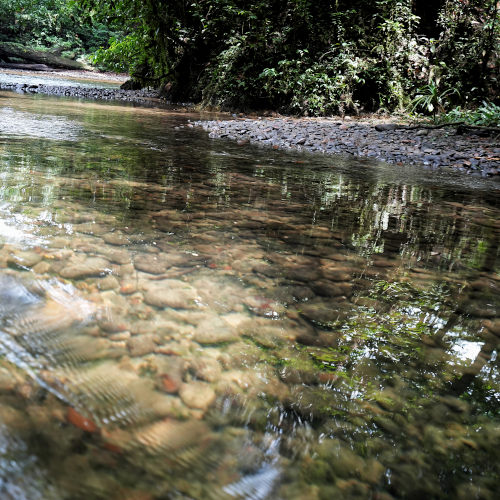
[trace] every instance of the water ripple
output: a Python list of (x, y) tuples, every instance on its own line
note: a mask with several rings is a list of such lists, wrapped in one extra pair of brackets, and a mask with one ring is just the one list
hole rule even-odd
[(42, 114), (34, 114), (15, 110), (11, 108), (2, 108), (0, 111), (0, 134), (23, 137), (27, 136), (53, 140), (76, 141), (81, 133), (81, 126), (74, 121), (59, 116)]

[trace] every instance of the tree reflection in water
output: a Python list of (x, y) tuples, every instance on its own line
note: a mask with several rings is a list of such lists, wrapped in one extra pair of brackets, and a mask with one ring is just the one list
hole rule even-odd
[[(163, 111), (11, 95), (7, 101), (19, 118), (28, 117), (32, 136), (0, 136), (0, 263), (2, 278), (0, 396), (2, 426), (0, 472), (4, 495), (32, 498), (88, 498), (492, 498), (498, 481), (498, 348), (499, 336), (498, 272), (499, 214), (496, 188), (481, 180), (473, 181), (347, 159), (288, 154), (208, 140), (203, 132), (186, 127), (186, 116)], [(70, 122), (79, 140), (62, 141), (42, 124)]]

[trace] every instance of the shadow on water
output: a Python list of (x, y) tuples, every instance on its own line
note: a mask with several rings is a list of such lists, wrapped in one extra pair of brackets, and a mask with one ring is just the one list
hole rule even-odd
[(0, 487), (2, 498), (53, 499), (299, 498), (399, 498), (492, 499), (499, 480), (498, 347), (500, 332), (498, 254), (500, 228), (498, 188), (493, 182), (346, 158), (291, 154), (209, 140), (204, 132), (187, 127), (187, 119), (198, 117), (181, 113), (2, 93), (0, 120)]

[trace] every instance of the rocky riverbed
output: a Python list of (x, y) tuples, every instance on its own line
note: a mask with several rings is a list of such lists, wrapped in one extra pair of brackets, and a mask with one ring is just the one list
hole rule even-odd
[(499, 275), (496, 263), (500, 222), (497, 189), (490, 180), (458, 178), (452, 185), (438, 175), (410, 176), (403, 168), (387, 180), (387, 165), (339, 156), (332, 162), (319, 155), (296, 155), (211, 140), (182, 115), (161, 110), (4, 93), (0, 95), (0, 416), (0, 472), (1, 490), (29, 500), (290, 499), (314, 499), (493, 498), (498, 480), (498, 371), (495, 363), (500, 337)]
[(421, 164), (433, 167), (450, 167), (485, 176), (492, 176), (500, 174), (500, 133), (486, 136), (479, 135), (482, 131), (470, 130), (465, 134), (457, 136), (457, 128), (449, 127), (438, 129), (398, 129), (386, 125), (381, 127), (383, 120), (379, 119), (361, 120), (333, 118), (316, 119), (302, 118), (240, 118), (231, 120), (211, 121), (196, 121), (194, 125), (204, 127), (212, 138), (226, 138), (238, 141), (239, 144), (253, 143), (278, 149), (294, 149), (329, 154), (355, 155), (384, 161), (397, 164)]
[(115, 100), (145, 103), (159, 97), (159, 92), (151, 89), (133, 90), (124, 90), (118, 87), (126, 81), (128, 75), (122, 75), (111, 73), (99, 73), (91, 71), (47, 71), (43, 72), (24, 70), (1, 69), (0, 74), (0, 90), (8, 90), (28, 94), (39, 94), (103, 100)]
[(159, 97), (159, 93), (154, 90), (123, 90), (119, 88), (100, 88), (76, 86), (35, 84), (19, 83), (0, 83), (0, 90), (12, 90), (20, 93), (39, 94), (72, 97), (93, 99), (144, 102)]
[[(366, 257), (349, 249), (352, 225), (335, 228), (323, 217), (311, 226), (307, 208), (292, 199), (281, 200), (281, 187), (263, 179), (233, 173), (232, 201), (223, 209), (215, 201), (218, 186), (192, 174), (190, 212), (177, 210), (179, 187), (165, 187), (120, 179), (111, 180), (95, 205), (133, 186), (135, 200), (148, 200), (140, 214), (123, 225), (121, 212), (110, 213), (82, 204), (71, 204), (62, 196), (48, 207), (24, 203), (0, 210), (9, 239), (0, 245), (0, 350), (10, 364), (0, 359), (0, 417), (26, 442), (57, 443), (58, 454), (44, 459), (53, 472), (51, 479), (72, 498), (109, 499), (210, 498), (323, 498), (314, 493), (333, 491), (332, 498), (407, 498), (415, 490), (441, 498), (436, 463), (453, 453), (472, 467), (478, 459), (475, 449), (491, 456), (496, 448), (494, 419), (475, 415), (475, 403), (444, 393), (448, 376), (429, 377), (437, 395), (415, 389), (407, 379), (436, 370), (469, 370), (454, 350), (438, 345), (434, 335), (418, 337), (454, 311), (458, 300), (467, 319), (449, 334), (452, 339), (467, 332), (468, 345), (497, 345), (500, 323), (493, 295), (500, 288), (497, 274), (436, 271), (435, 264), (449, 269), (454, 246), (427, 247), (403, 260), (397, 252), (398, 236), (385, 239), (386, 254)], [(462, 225), (475, 221), (479, 240), (498, 228), (496, 212), (451, 202), (433, 205), (419, 214), (416, 200), (406, 219), (413, 228), (417, 219), (434, 235), (431, 220)], [(419, 290), (431, 290), (436, 279), (460, 298), (440, 304), (439, 319), (430, 312), (423, 320), (424, 296)], [(60, 192), (91, 189), (89, 178), (58, 178)], [(26, 248), (6, 228), (30, 229), (43, 243)], [(493, 489), (490, 470), (471, 476), (488, 493)], [(459, 499), (472, 498), (461, 482), (453, 491)], [(357, 206), (352, 190), (337, 205)], [(31, 173), (30, 182), (43, 188), (43, 177)], [(417, 475), (421, 463), (425, 463), (425, 484)], [(353, 446), (359, 442), (368, 443), (363, 455)], [(449, 355), (451, 367), (437, 365)], [(62, 499), (44, 494), (33, 499)], [(9, 405), (11, 394), (16, 394), (16, 406)], [(395, 486), (385, 481), (387, 469)], [(253, 205), (240, 210), (254, 196)], [(394, 454), (395, 441), (402, 451)]]

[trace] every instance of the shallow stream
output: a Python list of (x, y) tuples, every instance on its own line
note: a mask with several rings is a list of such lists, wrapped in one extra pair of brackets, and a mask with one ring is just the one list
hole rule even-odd
[(313, 499), (493, 499), (498, 490), (500, 461), (499, 391), (500, 291), (500, 188), (494, 181), (352, 158), (288, 153), (212, 139), (188, 123), (203, 116), (159, 109), (0, 92), (0, 498), (8, 500)]
[(4, 84), (15, 85), (17, 84), (22, 85), (26, 83), (30, 85), (38, 85), (57, 86), (62, 85), (89, 88), (117, 88), (123, 83), (124, 79), (119, 77), (115, 78), (101, 78), (99, 73), (92, 74), (84, 73), (80, 77), (68, 76), (68, 72), (63, 71), (46, 73), (42, 72), (37, 72), (2, 69), (0, 72), (0, 85)]

